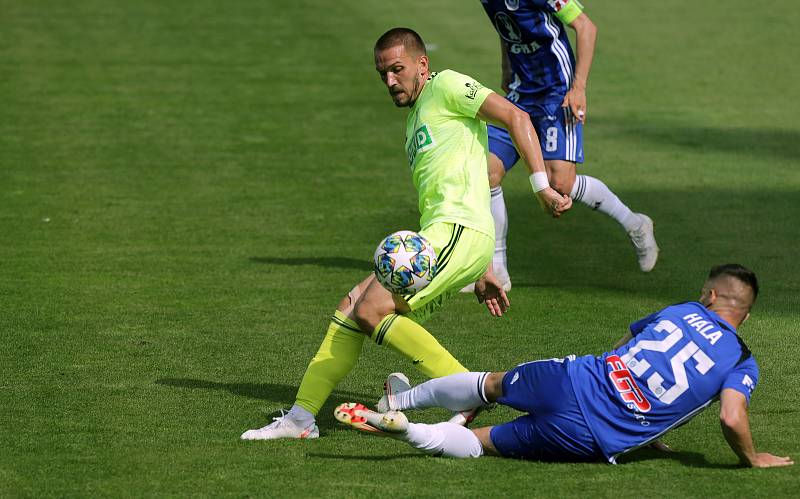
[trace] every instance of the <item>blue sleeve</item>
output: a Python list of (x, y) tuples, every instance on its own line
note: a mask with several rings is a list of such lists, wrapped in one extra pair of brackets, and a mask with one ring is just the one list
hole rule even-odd
[(646, 317), (635, 322), (629, 325), (629, 330), (634, 337), (644, 330), (647, 325), (655, 321), (661, 312), (661, 311), (650, 314)]
[(740, 392), (745, 396), (748, 404), (752, 393), (755, 388), (759, 378), (759, 371), (758, 366), (754, 358), (751, 356), (738, 365), (734, 369), (725, 380), (723, 384), (722, 389), (730, 388)]

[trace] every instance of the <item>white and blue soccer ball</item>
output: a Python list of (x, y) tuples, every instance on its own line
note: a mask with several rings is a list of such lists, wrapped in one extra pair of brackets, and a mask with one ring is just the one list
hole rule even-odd
[(435, 275), (437, 260), (434, 248), (429, 241), (416, 232), (403, 230), (389, 235), (379, 244), (374, 254), (375, 275), (380, 283), (390, 292), (401, 295), (411, 295), (415, 294), (427, 286)]

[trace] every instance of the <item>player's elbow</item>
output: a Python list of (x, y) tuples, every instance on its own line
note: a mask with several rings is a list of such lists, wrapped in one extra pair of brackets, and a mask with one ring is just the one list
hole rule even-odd
[(736, 410), (724, 410), (724, 409), (720, 411), (720, 423), (723, 427), (733, 429), (738, 428), (746, 417), (746, 414), (740, 411)]
[(535, 131), (529, 117), (528, 113), (515, 106), (511, 106), (514, 108), (509, 111), (508, 124), (509, 131), (515, 130), (520, 131), (527, 131), (528, 129)]
[(587, 21), (586, 25), (587, 33), (591, 35), (593, 37), (591, 38), (596, 38), (598, 30), (597, 26), (587, 17)]
[(586, 14), (582, 14), (576, 18), (570, 26), (574, 29), (579, 36), (588, 36), (594, 39), (597, 35), (597, 27)]

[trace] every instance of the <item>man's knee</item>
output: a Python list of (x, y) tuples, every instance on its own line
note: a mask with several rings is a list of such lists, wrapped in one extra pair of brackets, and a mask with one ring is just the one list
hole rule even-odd
[(506, 171), (502, 161), (495, 154), (490, 154), (488, 165), (488, 176), (490, 187), (493, 188), (500, 186), (505, 175)]
[(491, 372), (486, 378), (484, 382), (484, 394), (489, 402), (494, 402), (503, 395), (502, 382), (506, 372)]
[(355, 305), (353, 312), (353, 318), (363, 332), (370, 334), (377, 326), (386, 314), (382, 314), (373, 307), (360, 302)]
[(555, 190), (561, 194), (568, 195), (570, 194), (574, 184), (576, 176), (576, 164), (566, 161), (548, 161), (547, 164), (548, 169), (550, 186)]

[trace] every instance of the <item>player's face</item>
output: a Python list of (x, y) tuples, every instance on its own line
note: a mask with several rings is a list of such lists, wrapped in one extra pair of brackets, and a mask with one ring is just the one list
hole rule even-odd
[(423, 77), (427, 77), (428, 65), (428, 58), (424, 55), (412, 56), (402, 44), (382, 51), (376, 52), (375, 57), (376, 68), (388, 90), (390, 95), (396, 106), (404, 107), (413, 105), (420, 93), (424, 82)]

